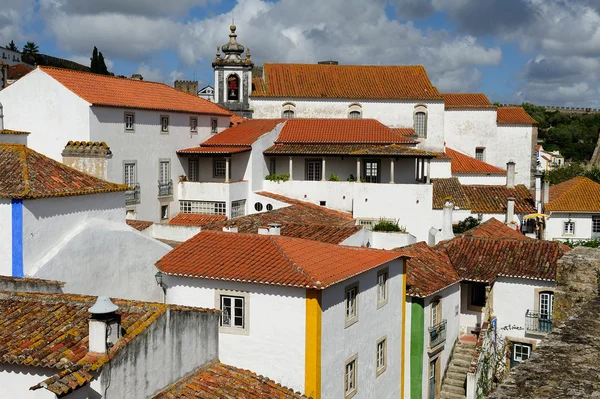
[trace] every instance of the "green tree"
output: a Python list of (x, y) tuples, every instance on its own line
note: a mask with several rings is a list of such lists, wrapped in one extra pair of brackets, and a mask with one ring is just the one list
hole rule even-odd
[(12, 39), (11, 42), (8, 44), (7, 49), (18, 52), (19, 50), (17, 46), (16, 45)]
[(90, 60), (91, 60), (90, 68), (92, 73), (98, 73), (98, 51), (96, 46), (94, 46), (92, 56)]
[(33, 42), (27, 42), (26, 45), (23, 46), (23, 50), (22, 53), (26, 55), (34, 56), (38, 54), (39, 54), (39, 47)]
[(106, 66), (104, 58), (102, 52), (99, 52), (95, 45), (92, 53), (91, 62), (90, 66), (91, 72), (98, 74), (108, 75), (110, 74)]
[(477, 219), (471, 216), (470, 216), (459, 222), (458, 223), (458, 224), (453, 226), (453, 233), (456, 234), (460, 234), (475, 227), (479, 225), (480, 223)]
[(98, 71), (97, 73), (105, 75), (109, 75), (109, 72), (105, 63), (105, 61), (102, 52), (99, 52), (98, 61)]

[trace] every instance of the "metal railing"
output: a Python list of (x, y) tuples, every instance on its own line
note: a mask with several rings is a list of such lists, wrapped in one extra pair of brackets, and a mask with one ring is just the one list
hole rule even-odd
[(140, 184), (138, 183), (137, 183), (129, 185), (134, 188), (131, 190), (126, 191), (125, 197), (126, 205), (132, 205), (139, 204), (140, 202)]
[(447, 320), (443, 320), (443, 321), (429, 328), (430, 342), (429, 348), (433, 348), (445, 342), (446, 338), (446, 330)]
[(552, 316), (545, 314), (540, 314), (540, 312), (528, 310), (527, 309), (525, 317), (525, 324), (526, 332), (538, 333), (542, 333), (544, 334), (550, 332), (552, 329)]
[(171, 196), (173, 193), (173, 184), (172, 180), (167, 181), (169, 182), (159, 181), (158, 184), (159, 192), (158, 196), (160, 197), (165, 196)]

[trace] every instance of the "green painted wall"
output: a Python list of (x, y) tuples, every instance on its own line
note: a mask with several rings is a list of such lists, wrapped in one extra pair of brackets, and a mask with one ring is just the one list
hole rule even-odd
[(421, 399), (422, 397), (423, 360), (424, 344), (424, 300), (412, 297), (411, 310), (410, 344), (410, 399)]

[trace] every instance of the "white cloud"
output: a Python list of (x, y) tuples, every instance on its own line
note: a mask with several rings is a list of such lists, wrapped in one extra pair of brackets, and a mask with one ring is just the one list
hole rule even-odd
[(27, 39), (31, 40), (25, 32), (24, 27), (31, 21), (34, 14), (34, 0), (21, 0), (17, 1), (11, 0), (0, 0), (0, 46), (5, 46), (13, 39), (20, 49), (22, 45)]
[(135, 73), (142, 75), (145, 81), (162, 82), (166, 81), (165, 80), (165, 76), (160, 68), (153, 68), (149, 66), (144, 63), (141, 63)]

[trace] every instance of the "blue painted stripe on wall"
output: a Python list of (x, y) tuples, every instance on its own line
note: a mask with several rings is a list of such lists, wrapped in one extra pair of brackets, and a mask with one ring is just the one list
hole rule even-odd
[(23, 219), (22, 200), (17, 199), (13, 199), (11, 209), (12, 207), (12, 276), (17, 277), (24, 277), (23, 256)]

